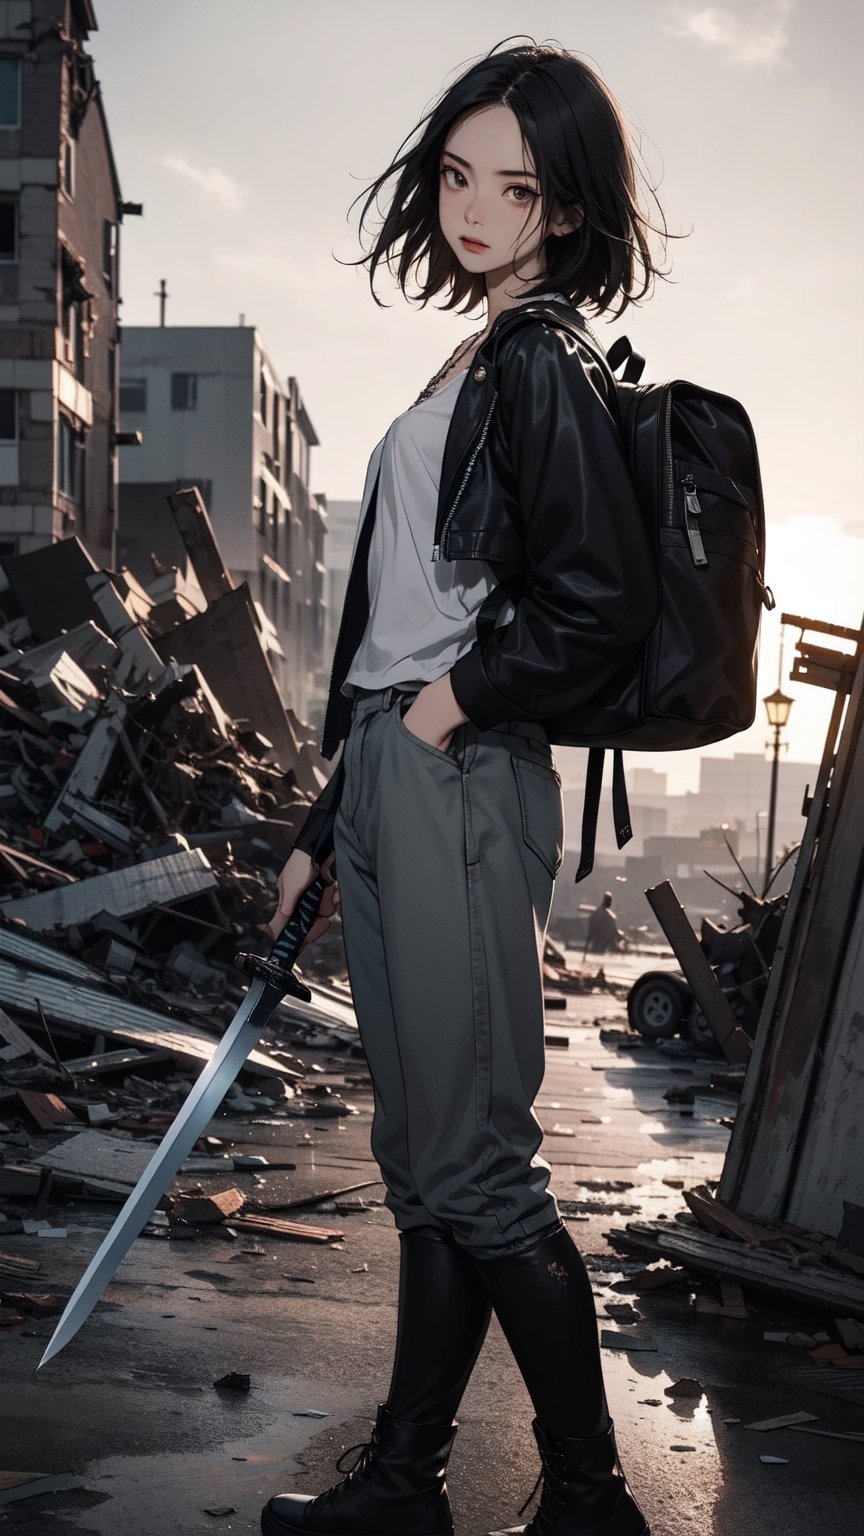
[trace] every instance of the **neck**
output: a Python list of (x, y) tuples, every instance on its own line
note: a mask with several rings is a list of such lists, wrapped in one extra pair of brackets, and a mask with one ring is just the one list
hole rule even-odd
[[(500, 289), (494, 289), (490, 292), (487, 287), (487, 322), (484, 330), (483, 339), (488, 335), (498, 317), (509, 310), (515, 308), (528, 301), (527, 292), (512, 294), (505, 293)], [(540, 276), (525, 280), (524, 289), (537, 287), (543, 280)], [(548, 290), (545, 284), (541, 290), (543, 292), (551, 291), (552, 286), (550, 278)]]

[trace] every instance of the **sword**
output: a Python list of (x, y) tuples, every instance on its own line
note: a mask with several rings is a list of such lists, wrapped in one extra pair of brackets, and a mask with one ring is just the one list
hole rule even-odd
[[(78, 1332), (197, 1140), (206, 1127), (283, 996), (287, 994), (310, 1002), (312, 991), (293, 974), (293, 966), (302, 943), (317, 916), (326, 883), (320, 872), (300, 896), (291, 916), (266, 958), (243, 952), (236, 954), (234, 964), (253, 979), (244, 999), (215, 1050), (71, 1296), (36, 1370), (57, 1354)], [(311, 857), (320, 865), (332, 847), (332, 828), (336, 812), (334, 804), (322, 826)]]

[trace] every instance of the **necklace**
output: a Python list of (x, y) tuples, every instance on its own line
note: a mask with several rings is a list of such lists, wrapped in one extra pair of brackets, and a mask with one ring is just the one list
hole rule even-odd
[[(450, 360), (441, 368), (420, 393), (409, 409), (413, 409), (417, 405), (431, 396), (435, 391), (440, 382), (455, 368), (457, 364), (465, 355), (475, 341), (485, 333), (485, 328), (472, 335)], [(556, 291), (552, 291), (535, 296), (535, 300), (548, 299), (563, 299), (568, 303), (567, 296)]]
[(409, 409), (420, 403), (431, 396), (435, 391), (437, 386), (465, 355), (475, 341), (484, 334), (484, 330), (479, 331), (470, 337), (451, 359), (441, 368), (420, 393)]

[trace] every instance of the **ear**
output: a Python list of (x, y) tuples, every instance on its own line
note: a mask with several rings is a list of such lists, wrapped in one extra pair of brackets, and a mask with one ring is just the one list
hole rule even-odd
[(583, 224), (585, 215), (583, 206), (577, 203), (570, 205), (566, 211), (557, 206), (550, 220), (549, 229), (549, 234), (561, 236), (572, 233)]

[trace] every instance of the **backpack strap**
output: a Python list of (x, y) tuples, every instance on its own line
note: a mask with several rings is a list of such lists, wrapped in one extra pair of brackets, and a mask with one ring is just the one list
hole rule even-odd
[[(588, 750), (588, 762), (582, 820), (580, 857), (574, 883), (580, 883), (593, 869), (597, 827), (606, 749), (593, 747)], [(621, 749), (613, 749), (612, 806), (617, 845), (619, 850), (633, 837)]]
[(621, 378), (624, 383), (637, 383), (641, 376), (645, 366), (645, 357), (634, 351), (628, 337), (620, 335), (613, 343), (606, 354), (606, 359), (610, 368), (614, 372), (626, 358), (626, 365)]

